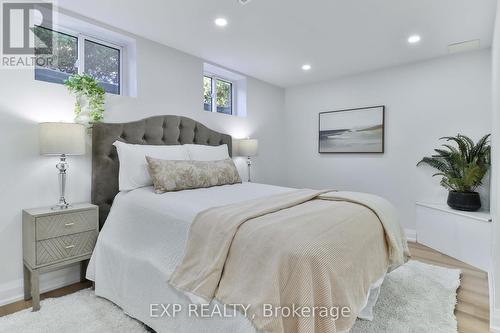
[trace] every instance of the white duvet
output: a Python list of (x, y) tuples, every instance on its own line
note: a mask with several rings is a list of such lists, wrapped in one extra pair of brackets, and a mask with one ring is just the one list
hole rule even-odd
[[(190, 225), (198, 213), (209, 208), (281, 193), (292, 190), (288, 188), (252, 183), (243, 183), (209, 188), (154, 194), (152, 187), (146, 187), (127, 192), (120, 192), (115, 198), (112, 209), (100, 234), (87, 271), (87, 278), (95, 282), (95, 294), (116, 303), (128, 314), (146, 324), (159, 333), (248, 333), (257, 333), (251, 322), (238, 312), (234, 316), (227, 318), (220, 317), (204, 318), (188, 315), (189, 298), (170, 286), (167, 282), (175, 269), (182, 259)], [(179, 304), (184, 309), (174, 317), (150, 317), (150, 304)], [(367, 296), (368, 305), (366, 318), (370, 317), (371, 308), (376, 300)], [(378, 295), (378, 288), (374, 288), (371, 296)]]
[(191, 332), (243, 333), (256, 331), (249, 321), (239, 313), (234, 318), (199, 318), (187, 316), (187, 311), (183, 311), (174, 318), (165, 317), (153, 319), (150, 315), (150, 304), (170, 304), (179, 303), (186, 309), (190, 300), (167, 283), (177, 264), (181, 261), (190, 225), (197, 213), (208, 208), (285, 192), (292, 189), (260, 184), (244, 183), (240, 184), (160, 194), (154, 194), (152, 187), (146, 187), (127, 192), (121, 192), (115, 198), (112, 209), (100, 234), (87, 271), (87, 278), (94, 281), (96, 295), (106, 298), (118, 305), (129, 315), (145, 323), (159, 333), (168, 332), (176, 333)]

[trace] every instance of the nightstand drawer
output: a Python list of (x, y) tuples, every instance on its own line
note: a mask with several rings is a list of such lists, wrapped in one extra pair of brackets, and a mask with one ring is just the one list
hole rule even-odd
[(38, 241), (61, 236), (73, 234), (97, 229), (97, 210), (87, 210), (79, 212), (68, 213), (46, 216), (36, 218), (36, 238)]
[(95, 244), (97, 239), (98, 233), (96, 230), (48, 239), (36, 242), (36, 265), (43, 265), (67, 259), (92, 253)]

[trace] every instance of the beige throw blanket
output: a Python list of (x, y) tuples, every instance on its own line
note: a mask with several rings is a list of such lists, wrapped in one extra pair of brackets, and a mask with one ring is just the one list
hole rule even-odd
[[(171, 285), (189, 294), (198, 296), (209, 302), (215, 297), (223, 303), (251, 305), (247, 316), (260, 331), (277, 333), (334, 332), (350, 329), (366, 300), (370, 286), (385, 274), (390, 265), (394, 268), (406, 261), (409, 254), (406, 241), (391, 204), (385, 200), (373, 195), (349, 192), (335, 192), (308, 190), (297, 190), (278, 195), (206, 210), (200, 213), (192, 224), (184, 257), (169, 281)], [(329, 315), (287, 316), (276, 310), (278, 306), (331, 309)], [(344, 316), (332, 315), (334, 310), (339, 310), (343, 307), (349, 307), (351, 314)], [(271, 305), (273, 314), (268, 313)]]

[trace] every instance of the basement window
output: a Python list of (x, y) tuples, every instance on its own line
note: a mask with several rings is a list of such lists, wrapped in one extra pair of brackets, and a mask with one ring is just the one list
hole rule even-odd
[(216, 112), (231, 115), (233, 114), (233, 83), (227, 80), (214, 76), (210, 76), (204, 75), (204, 111)]
[(106, 92), (119, 95), (121, 91), (121, 47), (100, 41), (84, 38), (84, 55), (83, 72), (98, 80)]
[[(78, 55), (79, 51), (78, 46), (79, 42), (77, 37), (67, 34), (38, 26), (34, 30), (36, 37), (35, 54), (36, 58), (45, 57), (49, 60), (45, 61), (37, 61), (35, 69), (35, 79), (37, 80), (62, 84), (69, 76), (79, 73), (78, 60)], [(42, 53), (40, 50), (40, 44), (44, 45), (48, 45), (52, 40), (52, 52), (49, 54)]]
[(205, 111), (229, 115), (246, 116), (246, 78), (238, 74), (222, 68), (209, 64), (204, 64), (203, 83), (203, 110)]
[[(66, 14), (59, 13), (57, 23), (49, 26), (34, 26), (35, 40), (35, 55), (37, 59), (34, 72), (35, 80), (61, 84), (73, 74), (87, 74), (96, 79), (104, 90), (110, 94), (135, 97), (137, 92), (136, 71), (136, 42), (133, 38)], [(46, 44), (53, 46), (47, 50)]]
[(44, 46), (51, 39), (52, 53), (45, 55), (38, 51), (39, 47), (35, 47), (35, 56), (38, 57), (46, 56), (51, 58), (51, 61), (37, 61), (35, 68), (35, 79), (43, 81), (63, 84), (68, 77), (74, 74), (87, 74), (98, 80), (100, 84), (107, 93), (121, 95), (121, 63), (122, 49), (120, 46), (112, 44), (80, 34), (74, 35), (38, 26), (34, 28), (37, 38), (37, 43), (41, 42)]

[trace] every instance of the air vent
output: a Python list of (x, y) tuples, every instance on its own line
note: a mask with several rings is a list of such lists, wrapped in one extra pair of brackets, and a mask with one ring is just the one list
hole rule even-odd
[(245, 5), (251, 2), (253, 0), (238, 0), (238, 3), (242, 5)]
[(480, 48), (480, 41), (481, 40), (477, 39), (475, 40), (471, 40), (452, 44), (448, 45), (448, 50), (450, 54), (464, 52), (469, 51), (476, 50)]

